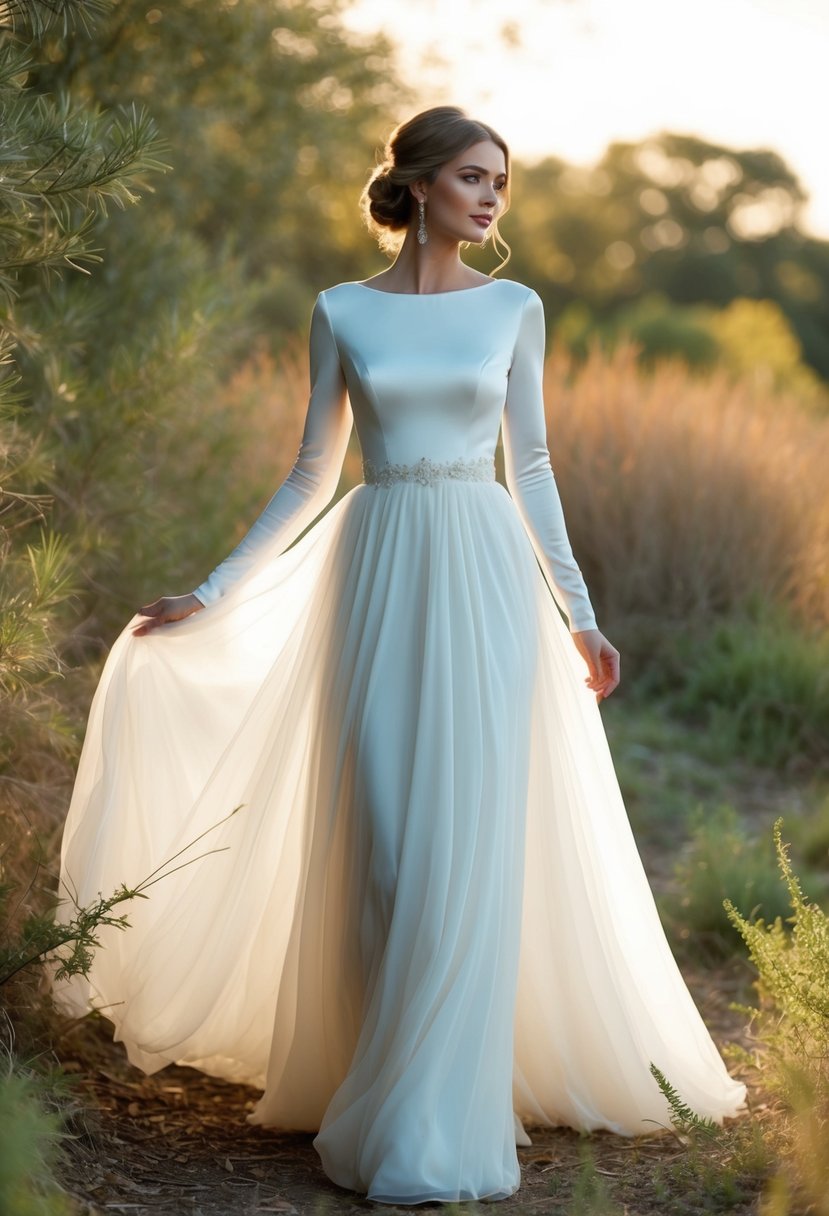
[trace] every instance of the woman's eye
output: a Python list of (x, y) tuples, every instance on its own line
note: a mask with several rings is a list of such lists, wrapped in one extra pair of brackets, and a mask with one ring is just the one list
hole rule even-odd
[[(477, 183), (480, 179), (480, 175), (476, 174), (467, 174), (463, 176), (463, 180)], [(502, 181), (494, 184), (497, 191), (503, 191), (506, 187), (506, 181)]]

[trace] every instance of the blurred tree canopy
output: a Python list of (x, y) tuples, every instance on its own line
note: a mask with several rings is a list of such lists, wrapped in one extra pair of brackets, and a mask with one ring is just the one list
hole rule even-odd
[[(314, 293), (333, 282), (374, 273), (381, 257), (362, 227), (356, 204), (372, 158), (393, 124), (430, 101), (401, 84), (391, 39), (348, 31), (341, 20), (350, 0), (220, 0), (207, 8), (198, 0), (95, 0), (97, 21), (64, 29), (53, 21), (43, 39), (27, 85), (48, 96), (66, 93), (94, 109), (141, 103), (168, 141), (171, 172), (156, 183), (152, 210), (130, 210), (110, 221), (105, 277), (122, 310), (110, 313), (114, 325), (174, 294), (186, 276), (173, 271), (185, 248), (220, 292), (236, 295), (238, 353), (258, 330), (276, 339), (305, 324)], [(812, 368), (829, 380), (829, 243), (806, 236), (798, 226), (804, 195), (795, 175), (774, 151), (738, 151), (691, 136), (664, 132), (637, 143), (614, 142), (595, 166), (580, 169), (556, 158), (513, 167), (513, 208), (503, 225), (514, 252), (505, 273), (535, 286), (547, 305), (549, 322), (575, 333), (635, 329), (649, 356), (679, 350), (693, 366), (716, 360), (720, 347), (694, 310), (701, 304), (718, 310), (741, 298), (774, 300)], [(482, 269), (492, 265), (492, 252), (470, 249), (465, 256)]]
[(182, 236), (199, 241), (216, 267), (232, 258), (246, 284), (254, 286), (265, 324), (293, 326), (303, 320), (316, 290), (349, 276), (359, 262), (367, 265), (373, 251), (362, 230), (355, 203), (371, 165), (366, 152), (382, 140), (408, 98), (397, 77), (393, 44), (382, 36), (359, 37), (345, 29), (340, 18), (347, 0), (221, 0), (207, 6), (200, 0), (117, 0), (105, 18), (90, 30), (78, 26), (66, 35), (53, 30), (43, 42), (40, 61), (28, 80), (31, 88), (47, 94), (66, 90), (89, 106), (113, 107), (137, 102), (146, 108), (169, 143), (171, 173), (157, 185), (151, 214), (131, 212), (109, 235), (119, 245), (141, 244), (143, 257), (174, 247)]
[[(513, 209), (504, 220), (504, 232), (513, 249), (509, 273), (533, 285), (543, 297), (551, 322), (567, 314), (570, 328), (600, 327), (636, 300), (647, 296), (683, 308), (704, 304), (722, 308), (739, 298), (776, 301), (800, 344), (805, 361), (825, 379), (829, 379), (829, 242), (807, 236), (797, 224), (805, 197), (798, 180), (779, 155), (771, 151), (738, 151), (691, 136), (663, 133), (637, 143), (614, 142), (594, 167), (578, 168), (552, 157), (532, 166), (515, 164), (512, 183)], [(672, 326), (684, 329), (695, 324), (693, 314), (675, 315)], [(690, 345), (681, 348), (702, 357), (705, 338), (696, 342), (686, 333)]]

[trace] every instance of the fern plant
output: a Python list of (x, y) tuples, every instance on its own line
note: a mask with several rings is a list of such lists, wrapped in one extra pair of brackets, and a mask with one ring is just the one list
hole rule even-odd
[(679, 1139), (684, 1140), (702, 1139), (714, 1141), (721, 1133), (721, 1127), (708, 1117), (698, 1115), (681, 1097), (676, 1089), (668, 1080), (662, 1071), (651, 1061), (648, 1066), (669, 1106), (671, 1123)]

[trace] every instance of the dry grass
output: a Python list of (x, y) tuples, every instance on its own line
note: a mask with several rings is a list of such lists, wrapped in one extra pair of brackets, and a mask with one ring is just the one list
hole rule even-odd
[(603, 617), (613, 621), (638, 616), (670, 622), (730, 613), (754, 602), (786, 604), (808, 625), (829, 626), (829, 498), (825, 491), (829, 454), (829, 418), (815, 415), (790, 393), (763, 393), (749, 377), (737, 381), (724, 371), (692, 375), (680, 360), (664, 360), (647, 372), (637, 367), (637, 347), (630, 342), (607, 354), (595, 346), (579, 367), (561, 344), (552, 344), (544, 381), (550, 447), (573, 545)]

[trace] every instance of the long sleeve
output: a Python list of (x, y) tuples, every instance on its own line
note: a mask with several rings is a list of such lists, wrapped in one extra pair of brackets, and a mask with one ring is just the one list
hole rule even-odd
[(310, 324), (309, 349), (311, 391), (301, 444), (293, 466), (258, 518), (238, 545), (192, 593), (205, 605), (217, 600), (254, 565), (265, 551), (276, 555), (284, 551), (331, 501), (339, 481), (353, 420), (330, 318), (324, 296), (320, 293), (315, 303)]
[(523, 307), (510, 371), (502, 425), (507, 487), (516, 505), (555, 600), (567, 617), (571, 632), (596, 628), (595, 616), (583, 577), (572, 552), (547, 443), (542, 382), (545, 353), (545, 327), (543, 305), (539, 296), (532, 291)]

